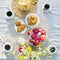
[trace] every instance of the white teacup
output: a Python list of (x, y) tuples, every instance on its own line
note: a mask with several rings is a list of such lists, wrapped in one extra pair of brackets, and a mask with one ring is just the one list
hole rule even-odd
[(5, 18), (8, 19), (13, 19), (15, 15), (16, 14), (12, 13), (14, 12), (9, 10), (5, 12)]
[(13, 50), (13, 45), (12, 44), (7, 42), (7, 43), (4, 44), (3, 47), (4, 52), (8, 52)]
[(57, 49), (55, 45), (49, 45), (48, 50), (49, 54), (55, 54), (57, 51)]
[(44, 12), (48, 12), (51, 11), (51, 4), (49, 3), (44, 3), (42, 7), (42, 9)]

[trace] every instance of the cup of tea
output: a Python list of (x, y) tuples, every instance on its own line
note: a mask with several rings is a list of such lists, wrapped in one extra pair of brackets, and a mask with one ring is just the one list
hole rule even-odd
[(5, 12), (5, 18), (8, 19), (13, 19), (15, 15), (12, 11), (9, 10)]
[(49, 3), (44, 3), (42, 7), (42, 9), (44, 12), (48, 12), (51, 11), (51, 4)]
[(3, 46), (3, 50), (6, 52), (12, 51), (13, 47), (14, 46), (10, 43), (5, 43)]
[(55, 45), (49, 45), (48, 50), (49, 53), (52, 54), (56, 53), (57, 51), (57, 49)]

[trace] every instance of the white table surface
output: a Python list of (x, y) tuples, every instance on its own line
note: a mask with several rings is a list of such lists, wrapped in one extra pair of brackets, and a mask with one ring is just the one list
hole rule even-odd
[[(60, 15), (55, 14), (51, 13), (44, 13), (41, 11), (41, 7), (43, 3), (47, 2), (52, 4), (53, 8), (51, 9), (59, 13), (60, 11), (60, 7), (59, 4), (60, 6), (60, 0), (39, 0), (38, 4), (37, 5), (38, 8), (37, 9), (36, 13), (39, 14), (39, 15), (41, 19), (41, 25), (46, 28), (47, 28), (47, 29), (49, 33), (49, 39), (50, 43), (56, 45), (59, 53), (60, 49), (60, 28), (59, 25), (60, 27)], [(16, 34), (15, 30), (14, 29), (13, 25), (12, 23), (11, 25), (12, 21), (6, 21), (9, 23), (6, 25), (9, 25), (9, 30), (7, 26), (5, 29), (4, 28), (2, 33), (2, 30), (0, 30), (0, 33), (5, 34), (3, 32), (8, 31), (5, 33), (9, 33), (8, 34), (8, 38), (6, 39), (10, 38), (11, 40), (17, 38), (18, 35), (18, 37), (21, 35)], [(10, 4), (12, 3), (10, 1), (12, 0), (0, 0), (0, 20), (4, 20), (6, 19), (1, 17), (4, 17), (4, 14), (7, 9), (7, 8), (4, 7), (9, 7), (11, 10)], [(60, 60), (60, 54), (57, 53), (57, 54), (51, 57), (50, 60)], [(11, 57), (8, 57), (7, 60), (15, 60)], [(58, 5), (59, 7), (53, 7)], [(59, 28), (58, 28), (54, 26), (58, 26)], [(46, 60), (44, 58), (41, 60)], [(4, 35), (6, 35), (7, 37), (7, 34)], [(5, 8), (2, 8), (3, 7)], [(46, 24), (46, 22), (47, 22), (47, 23)], [(1, 60), (2, 60), (2, 59), (1, 58)]]

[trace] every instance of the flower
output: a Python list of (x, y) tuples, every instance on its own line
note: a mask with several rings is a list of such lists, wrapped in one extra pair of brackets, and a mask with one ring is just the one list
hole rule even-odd
[(18, 55), (18, 60), (21, 60), (26, 59), (26, 56), (22, 55), (20, 55), (19, 57)]
[(37, 45), (39, 48), (43, 45), (41, 43)]
[(27, 51), (31, 52), (32, 51), (32, 47), (28, 46), (27, 49)]
[(46, 47), (45, 46), (45, 50), (48, 51), (48, 48)]
[(22, 45), (24, 48), (25, 44), (25, 43), (23, 43)]

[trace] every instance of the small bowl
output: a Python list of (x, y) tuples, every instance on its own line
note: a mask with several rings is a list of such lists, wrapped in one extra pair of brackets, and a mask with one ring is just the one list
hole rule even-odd
[[(40, 20), (39, 16), (35, 13), (29, 13), (25, 18), (25, 22), (28, 27), (38, 26), (40, 22)], [(28, 24), (27, 18), (32, 14), (35, 15), (38, 19), (38, 20), (36, 24), (31, 26), (29, 25)]]
[[(14, 24), (15, 31), (20, 34), (24, 34), (26, 32), (27, 28), (27, 27), (22, 31), (21, 32), (17, 32), (17, 26)], [(20, 20), (16, 20), (19, 21), (24, 24), (26, 24), (22, 21)]]
[[(13, 45), (12, 44), (7, 42), (7, 43), (4, 44), (3, 47), (4, 52), (9, 52), (13, 50)], [(5, 47), (8, 48), (9, 46), (9, 49), (5, 49)]]
[[(57, 49), (55, 45), (49, 45), (48, 50), (49, 54), (55, 54), (57, 51)], [(53, 48), (56, 50), (54, 52), (53, 49), (51, 53), (50, 49)]]
[(14, 18), (15, 17), (15, 13), (14, 15), (13, 11), (9, 11), (9, 10), (5, 12), (5, 18), (9, 20)]

